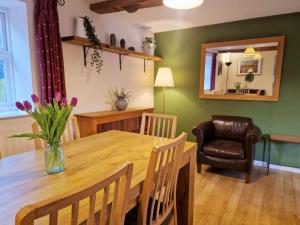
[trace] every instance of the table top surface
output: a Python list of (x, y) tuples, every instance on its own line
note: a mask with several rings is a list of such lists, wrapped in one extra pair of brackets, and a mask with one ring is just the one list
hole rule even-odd
[(101, 111), (97, 112), (86, 113), (76, 114), (77, 117), (82, 117), (91, 119), (95, 119), (105, 117), (113, 116), (123, 114), (127, 114), (137, 112), (141, 112), (146, 111), (153, 110), (153, 108), (147, 107), (136, 107), (134, 108), (127, 108), (127, 109), (122, 111), (114, 110)]
[[(19, 209), (28, 204), (41, 201), (53, 197), (67, 194), (83, 188), (102, 179), (128, 161), (134, 163), (133, 175), (131, 184), (131, 188), (141, 183), (145, 178), (151, 152), (154, 146), (169, 142), (169, 140), (137, 134), (119, 131), (109, 131), (77, 140), (72, 143), (64, 145), (65, 157), (65, 171), (61, 173), (52, 175), (47, 175), (44, 168), (44, 150), (33, 151), (1, 159), (0, 164), (0, 225), (14, 225), (15, 216)], [(196, 150), (196, 143), (186, 142), (185, 148), (185, 152)]]

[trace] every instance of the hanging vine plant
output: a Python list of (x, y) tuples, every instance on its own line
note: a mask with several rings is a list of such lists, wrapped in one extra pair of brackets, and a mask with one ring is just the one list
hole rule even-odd
[(101, 44), (100, 40), (97, 35), (95, 31), (96, 31), (92, 21), (88, 16), (83, 16), (85, 17), (81, 17), (84, 21), (83, 20), (84, 24), (85, 32), (88, 39), (92, 44), (91, 48), (93, 48), (93, 52), (91, 55), (91, 65), (92, 67), (95, 66), (98, 73), (100, 74), (102, 70), (103, 66), (103, 61), (102, 56), (100, 52), (101, 48)]

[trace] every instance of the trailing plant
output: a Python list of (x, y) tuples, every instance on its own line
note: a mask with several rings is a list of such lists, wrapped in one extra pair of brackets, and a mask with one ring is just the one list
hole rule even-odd
[(130, 91), (126, 91), (126, 89), (125, 88), (121, 88), (121, 90), (117, 90), (119, 89), (117, 88), (110, 90), (110, 95), (113, 100), (113, 98), (118, 99), (125, 99), (129, 102), (131, 97), (131, 93)]
[(101, 48), (101, 42), (96, 33), (95, 26), (93, 26), (92, 21), (89, 16), (83, 16), (85, 17), (81, 17), (84, 21), (84, 26), (86, 35), (88, 39), (92, 44), (91, 48), (93, 48), (93, 52), (91, 55), (91, 66), (93, 66), (95, 65), (97, 72), (100, 74), (102, 70), (103, 64), (103, 60), (100, 52)]

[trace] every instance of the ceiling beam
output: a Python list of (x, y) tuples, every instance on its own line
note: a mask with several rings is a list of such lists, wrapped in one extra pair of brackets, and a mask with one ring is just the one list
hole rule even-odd
[(162, 0), (108, 0), (100, 2), (91, 4), (90, 3), (90, 8), (91, 10), (100, 14), (115, 13), (115, 12), (126, 11), (130, 13), (133, 13), (140, 9), (147, 8), (155, 7), (163, 5), (163, 4)]

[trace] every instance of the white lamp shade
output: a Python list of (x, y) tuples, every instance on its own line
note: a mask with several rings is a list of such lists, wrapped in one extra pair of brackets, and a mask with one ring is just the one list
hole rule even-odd
[(177, 9), (189, 9), (194, 8), (200, 6), (203, 2), (205, 0), (163, 0), (163, 4), (166, 6), (170, 8)]
[(174, 84), (172, 72), (171, 68), (166, 67), (162, 67), (158, 69), (158, 71), (155, 82), (155, 87), (174, 87)]
[(227, 52), (229, 53), (226, 53), (222, 54), (222, 59), (223, 63), (226, 63), (231, 62), (231, 53)]

